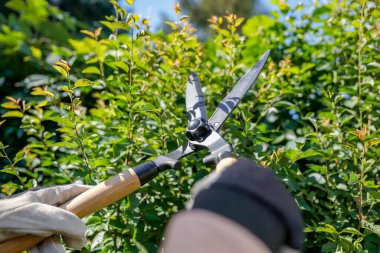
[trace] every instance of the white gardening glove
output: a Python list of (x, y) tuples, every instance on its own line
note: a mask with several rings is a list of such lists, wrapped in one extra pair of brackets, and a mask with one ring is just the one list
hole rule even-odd
[[(78, 195), (91, 188), (90, 186), (72, 184), (67, 185), (44, 188), (35, 191), (31, 190), (12, 198), (0, 200), (0, 242), (19, 235), (27, 234), (31, 234), (39, 236), (48, 237), (54, 235), (62, 235), (63, 239), (67, 246), (78, 249), (82, 248), (86, 242), (85, 232), (86, 228), (85, 224), (75, 215), (57, 207)], [(53, 253), (64, 252), (63, 246), (61, 245), (59, 236), (53, 236), (43, 242), (36, 247), (32, 248), (29, 252), (38, 253)]]

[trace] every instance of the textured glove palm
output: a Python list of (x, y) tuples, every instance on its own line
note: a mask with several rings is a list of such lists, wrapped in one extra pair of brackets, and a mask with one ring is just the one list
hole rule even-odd
[[(53, 235), (61, 235), (67, 246), (79, 249), (83, 247), (86, 243), (85, 232), (86, 228), (84, 223), (75, 215), (57, 207), (78, 195), (89, 189), (90, 186), (72, 184), (40, 189), (35, 191), (31, 190), (15, 197), (0, 201), (0, 242), (19, 235), (27, 234), (31, 234), (39, 236), (48, 237)], [(60, 237), (54, 236), (46, 240), (38, 246), (31, 249), (29, 252), (38, 253), (52, 252), (50, 253), (65, 252), (60, 243)]]

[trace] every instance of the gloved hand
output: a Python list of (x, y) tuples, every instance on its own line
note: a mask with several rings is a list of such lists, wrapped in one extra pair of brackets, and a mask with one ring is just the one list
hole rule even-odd
[[(91, 188), (90, 186), (72, 184), (67, 185), (44, 188), (37, 190), (30, 190), (15, 197), (3, 200), (0, 200), (0, 242), (19, 235), (30, 234), (46, 237), (54, 235), (62, 235), (63, 239), (67, 246), (78, 249), (82, 248), (86, 242), (85, 232), (86, 228), (85, 224), (75, 215), (57, 207), (87, 190)], [(35, 253), (53, 253), (64, 252), (64, 249), (60, 242), (59, 236), (54, 236), (28, 251)]]
[(299, 209), (295, 202), (284, 186), (278, 180), (274, 172), (266, 168), (259, 166), (248, 159), (242, 158), (230, 167), (220, 171), (216, 171), (211, 174), (202, 181), (198, 182), (193, 188), (193, 200), (188, 207), (192, 209), (203, 209), (217, 213), (241, 225), (257, 236), (275, 253), (285, 245), (298, 250), (302, 249), (303, 237), (303, 220)]
[(167, 253), (176, 252), (276, 252), (283, 251), (285, 245), (295, 250), (301, 250), (303, 241), (303, 222), (300, 211), (295, 202), (286, 189), (277, 179), (276, 175), (270, 170), (259, 166), (247, 159), (243, 158), (227, 168), (212, 173), (194, 186), (192, 193), (193, 197), (188, 206), (189, 211), (178, 214), (174, 216), (168, 226), (163, 247)]

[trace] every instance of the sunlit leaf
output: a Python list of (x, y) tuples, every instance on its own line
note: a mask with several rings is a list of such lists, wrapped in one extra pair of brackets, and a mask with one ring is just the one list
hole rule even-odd
[(94, 66), (89, 66), (82, 70), (82, 73), (87, 74), (96, 74), (100, 75), (100, 71), (99, 68), (98, 68)]
[(5, 113), (1, 116), (3, 118), (8, 117), (12, 118), (10, 117), (23, 118), (24, 116), (24, 114), (22, 112), (14, 110), (15, 111), (9, 111)]
[(235, 24), (236, 27), (240, 26), (245, 19), (246, 18), (241, 17), (241, 18), (236, 19)]
[(94, 33), (94, 34), (97, 39), (100, 35), (102, 30), (102, 27), (100, 27), (96, 29)]
[(69, 148), (73, 149), (78, 147), (79, 146), (75, 143), (73, 142), (69, 142), (66, 141), (62, 142), (58, 142), (47, 145), (49, 146), (58, 147)]
[(32, 53), (33, 57), (38, 58), (36, 59), (40, 59), (42, 56), (42, 51), (38, 48), (31, 46), (30, 49)]
[(80, 79), (78, 80), (74, 83), (75, 88), (76, 87), (81, 87), (90, 86), (94, 83), (93, 82), (87, 79)]
[(55, 70), (56, 69), (60, 74), (66, 78), (68, 78), (69, 74), (69, 73), (71, 69), (67, 62), (63, 60), (59, 60), (61, 61), (57, 61), (53, 66)]
[(50, 117), (49, 120), (56, 122), (62, 125), (67, 127), (74, 128), (75, 126), (75, 124), (70, 120), (69, 119), (57, 116), (53, 117)]
[(376, 138), (372, 139), (367, 141), (369, 142), (366, 143), (368, 147), (374, 146), (380, 143), (380, 138)]
[(12, 97), (8, 96), (6, 96), (7, 99), (17, 104), (18, 104), (18, 100)]
[(134, 0), (124, 0), (131, 6), (133, 6), (134, 2)]
[(41, 87), (35, 87), (31, 93), (32, 95), (39, 96), (45, 96), (54, 97), (54, 93), (51, 92), (46, 89), (42, 89)]
[(1, 107), (9, 109), (15, 109), (19, 108), (19, 105), (13, 102), (6, 102), (2, 104), (1, 103)]
[(92, 38), (93, 38), (97, 37), (94, 32), (93, 32), (86, 30), (80, 30), (80, 32), (89, 36)]
[(308, 158), (311, 157), (319, 156), (322, 154), (318, 151), (312, 150), (308, 150), (304, 152), (302, 152), (302, 153), (298, 155), (297, 160), (302, 159)]
[(180, 14), (181, 10), (181, 7), (179, 3), (176, 3), (174, 7), (174, 9), (176, 14)]

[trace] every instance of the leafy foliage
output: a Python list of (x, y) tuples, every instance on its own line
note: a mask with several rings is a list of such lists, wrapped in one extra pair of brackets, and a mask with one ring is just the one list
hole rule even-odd
[[(379, 93), (379, 5), (370, 1), (335, 1), (325, 4), (298, 5), (291, 7), (284, 1), (277, 2), (278, 10), (271, 16), (257, 16), (249, 19), (243, 27), (241, 36), (237, 31), (243, 20), (233, 15), (209, 18), (210, 25), (216, 35), (202, 44), (194, 35), (195, 31), (176, 5), (177, 22), (166, 22), (173, 32), (166, 34), (149, 32), (149, 20), (142, 20), (134, 13), (128, 13), (114, 2), (116, 14), (101, 22), (102, 28), (83, 30), (84, 38), (68, 38), (69, 45), (51, 43), (42, 50), (35, 44), (29, 47), (34, 60), (44, 68), (43, 75), (36, 75), (34, 67), (25, 81), (32, 79), (35, 85), (29, 86), (31, 97), (7, 97), (2, 104), (4, 121), (0, 122), (2, 128), (9, 127), (8, 119), (20, 119), (21, 135), (28, 137), (25, 147), (16, 151), (4, 141), (0, 145), (4, 166), (1, 170), (2, 193), (6, 195), (38, 185), (64, 184), (80, 180), (92, 184), (100, 182), (119, 172), (172, 150), (184, 141), (183, 133), (186, 122), (184, 90), (189, 71), (198, 73), (205, 89), (206, 101), (210, 114), (227, 92), (268, 47), (272, 50), (271, 57), (255, 89), (249, 93), (232, 118), (228, 120), (222, 134), (233, 147), (237, 155), (249, 157), (262, 165), (272, 168), (294, 196), (304, 215), (306, 226), (305, 250), (309, 252), (378, 252), (380, 248), (379, 135), (379, 107), (377, 100)], [(172, 215), (182, 209), (188, 197), (191, 186), (211, 170), (201, 163), (203, 153), (184, 159), (182, 169), (177, 171), (166, 171), (136, 193), (95, 214), (87, 219), (89, 243), (84, 251), (99, 252), (117, 251), (134, 252), (155, 252), (160, 241), (165, 224)], [(18, 54), (33, 41), (26, 30), (14, 25), (10, 18), (0, 32), (1, 49), (8, 55)], [(47, 66), (43, 58), (53, 52), (58, 61)], [(23, 2), (30, 7), (33, 1), (10, 1), (8, 6), (21, 13), (25, 10), (14, 6), (14, 2)], [(16, 23), (27, 17), (13, 16)], [(9, 41), (5, 35), (12, 35), (15, 39)], [(47, 18), (36, 10), (41, 19)]]

